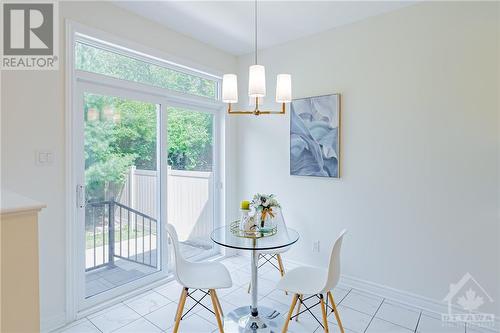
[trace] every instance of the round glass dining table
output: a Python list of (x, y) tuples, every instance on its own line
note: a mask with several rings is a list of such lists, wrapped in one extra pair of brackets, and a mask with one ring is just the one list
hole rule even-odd
[(235, 332), (242, 333), (256, 333), (264, 332), (273, 333), (280, 332), (283, 322), (282, 314), (273, 309), (261, 306), (258, 306), (258, 270), (259, 252), (265, 250), (282, 249), (290, 246), (299, 240), (299, 235), (295, 230), (288, 228), (282, 224), (278, 225), (276, 234), (269, 236), (258, 238), (247, 238), (234, 235), (231, 231), (229, 225), (215, 229), (211, 234), (211, 238), (215, 243), (228, 248), (251, 251), (251, 305), (238, 308), (224, 316), (224, 332), (229, 333)]

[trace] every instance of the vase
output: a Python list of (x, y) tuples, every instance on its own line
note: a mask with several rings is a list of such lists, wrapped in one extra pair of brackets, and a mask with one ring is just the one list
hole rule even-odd
[(264, 218), (260, 217), (260, 222), (259, 226), (261, 230), (271, 230), (275, 225), (275, 219), (268, 214), (266, 214)]

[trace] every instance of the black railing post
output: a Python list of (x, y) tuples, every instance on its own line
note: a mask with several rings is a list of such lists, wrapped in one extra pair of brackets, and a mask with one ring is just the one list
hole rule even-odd
[(115, 248), (115, 235), (114, 216), (115, 210), (114, 199), (109, 200), (108, 213), (108, 221), (109, 225), (108, 230), (109, 230), (108, 243), (108, 254), (109, 258), (108, 260), (108, 264), (113, 266), (114, 264)]

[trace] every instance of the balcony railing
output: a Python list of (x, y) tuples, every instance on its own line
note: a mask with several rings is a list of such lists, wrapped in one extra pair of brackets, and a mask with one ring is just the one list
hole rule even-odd
[(86, 271), (110, 265), (114, 265), (115, 257), (151, 267), (157, 268), (157, 220), (154, 218), (127, 206), (113, 200), (108, 201), (89, 202), (86, 207), (86, 246), (87, 250), (86, 255)]
[[(157, 172), (149, 170), (138, 170), (132, 167), (119, 194), (115, 200), (92, 202), (87, 203), (86, 210), (86, 271), (114, 264), (116, 258), (132, 261), (150, 267), (158, 268), (157, 261), (157, 240), (158, 224), (157, 220), (158, 202)], [(186, 257), (211, 249), (212, 244), (208, 236), (212, 230), (214, 213), (213, 206), (213, 176), (212, 172), (173, 170), (168, 169), (168, 201), (166, 206), (168, 214), (168, 222), (175, 225), (180, 239), (186, 250)]]

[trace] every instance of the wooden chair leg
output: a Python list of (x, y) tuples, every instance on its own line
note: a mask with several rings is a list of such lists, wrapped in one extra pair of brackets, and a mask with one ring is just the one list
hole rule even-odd
[(324, 330), (325, 333), (327, 333), (329, 332), (328, 325), (326, 308), (323, 295), (320, 295), (320, 302), (322, 314)]
[(286, 333), (287, 332), (289, 323), (299, 296), (298, 294), (295, 294), (293, 298), (292, 303), (290, 308), (282, 330), (282, 333)]
[(213, 307), (219, 330), (220, 333), (224, 333), (222, 322), (219, 311), (219, 306), (217, 300), (216, 294), (214, 289), (210, 289), (209, 291), (211, 298)]
[(340, 329), (341, 333), (344, 333), (344, 331), (342, 323), (333, 297), (331, 292), (328, 292), (328, 296), (332, 306), (336, 320)]
[(299, 296), (299, 300), (297, 308), (296, 313), (295, 321), (298, 321), (299, 315), (300, 310), (303, 298), (303, 296), (301, 293)]
[(215, 296), (215, 298), (217, 302), (217, 306), (218, 306), (221, 317), (223, 317), (224, 316), (223, 311), (221, 306), (220, 301), (216, 292), (214, 288), (213, 292)]
[(188, 292), (188, 288), (183, 288), (179, 301), (179, 302), (176, 315), (175, 318), (175, 323), (173, 332), (176, 333), (178, 332), (179, 325), (181, 320), (183, 311), (187, 296)]
[[(285, 271), (281, 256), (282, 255), (278, 254), (276, 255), (279, 267), (279, 269), (281, 277), (283, 277), (285, 275)], [(288, 295), (287, 291), (285, 291), (285, 294)], [(300, 306), (300, 303), (299, 304)]]
[(277, 256), (278, 266), (279, 264), (279, 269), (281, 276), (284, 276), (285, 273), (283, 264), (282, 259), (280, 254), (275, 255)]

